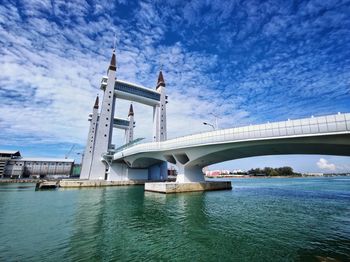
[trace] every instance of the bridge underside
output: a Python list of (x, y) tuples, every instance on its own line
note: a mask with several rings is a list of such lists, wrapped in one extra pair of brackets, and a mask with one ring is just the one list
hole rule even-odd
[(160, 152), (148, 152), (132, 155), (118, 161), (124, 161), (132, 168), (146, 168), (159, 162), (166, 161), (187, 168), (202, 168), (209, 165), (226, 161), (249, 157), (269, 155), (298, 154), (316, 154), (327, 155), (350, 156), (350, 134), (340, 134), (336, 135), (326, 135), (302, 137), (271, 139), (264, 139), (252, 141), (246, 141), (207, 145)]
[[(297, 154), (312, 154), (327, 155), (350, 156), (350, 143), (346, 145), (342, 142), (346, 141), (339, 137), (336, 138), (330, 137), (325, 139), (332, 143), (327, 143), (327, 141), (317, 141), (317, 139), (310, 138), (301, 140), (299, 139), (291, 139), (279, 141), (278, 140), (270, 141), (264, 141), (260, 143), (253, 142), (247, 143), (243, 146), (238, 145), (234, 147), (225, 149), (223, 148), (218, 151), (214, 148), (212, 152), (199, 157), (189, 163), (192, 166), (205, 166), (225, 161), (249, 157), (272, 155)], [(350, 138), (348, 135), (347, 140), (349, 142)]]

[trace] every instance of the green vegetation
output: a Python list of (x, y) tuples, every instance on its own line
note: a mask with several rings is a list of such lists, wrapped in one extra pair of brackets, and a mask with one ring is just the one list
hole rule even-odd
[(258, 168), (252, 169), (251, 168), (248, 172), (249, 175), (254, 176), (301, 176), (301, 174), (299, 173), (295, 173), (291, 167), (289, 167), (285, 166), (287, 167), (282, 167), (276, 168), (266, 167), (262, 169)]

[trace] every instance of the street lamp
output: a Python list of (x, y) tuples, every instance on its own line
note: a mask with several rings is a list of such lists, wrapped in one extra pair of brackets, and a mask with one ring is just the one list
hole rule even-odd
[(84, 153), (82, 152), (78, 152), (75, 154), (80, 155), (81, 155), (81, 164), (80, 162), (81, 166), (83, 161), (84, 155)]
[(214, 125), (211, 124), (206, 122), (203, 122), (204, 125), (207, 125), (212, 127), (214, 131), (215, 130), (216, 130)]
[(211, 113), (209, 114), (215, 117), (215, 128), (216, 130), (219, 129), (218, 123), (218, 119), (220, 119), (222, 118), (217, 115), (213, 113)]

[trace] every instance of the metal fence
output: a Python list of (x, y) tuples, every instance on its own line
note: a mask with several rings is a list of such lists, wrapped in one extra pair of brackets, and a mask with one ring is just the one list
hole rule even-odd
[(350, 132), (350, 113), (342, 114), (339, 113), (334, 115), (323, 116), (277, 122), (233, 128), (219, 130), (197, 134), (176, 138), (161, 142), (154, 142), (135, 145), (122, 151), (116, 153), (114, 159), (121, 158), (126, 155), (131, 155), (136, 153), (169, 150), (196, 146), (219, 143), (232, 142), (248, 140), (252, 140), (270, 138), (275, 138), (312, 135), (343, 132)]

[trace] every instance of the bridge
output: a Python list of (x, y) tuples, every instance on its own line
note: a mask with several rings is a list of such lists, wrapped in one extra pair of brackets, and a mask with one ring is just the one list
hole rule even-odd
[[(350, 114), (340, 114), (307, 118), (218, 130), (171, 139), (167, 139), (167, 128), (166, 107), (168, 100), (166, 93), (166, 86), (162, 71), (159, 72), (157, 83), (154, 89), (117, 79), (116, 74), (117, 69), (115, 52), (114, 50), (106, 76), (102, 78), (100, 88), (104, 92), (100, 110), (99, 98), (97, 97), (92, 112), (89, 116), (90, 126), (82, 166), (80, 178), (84, 180), (131, 181), (150, 181), (167, 179), (168, 163), (175, 164), (179, 170), (175, 186), (197, 183), (197, 188), (192, 190), (213, 189), (204, 179), (202, 168), (209, 165), (225, 161), (253, 156), (291, 154), (325, 154), (350, 156)], [(119, 98), (153, 107), (152, 123), (150, 127), (153, 131), (153, 142), (137, 144), (138, 140), (133, 137), (135, 127), (133, 107), (131, 103), (127, 119), (118, 118), (114, 117), (116, 105)], [(116, 147), (112, 142), (113, 129), (122, 129), (125, 133), (124, 145)], [(230, 185), (214, 185), (214, 189), (230, 188)], [(163, 188), (160, 192), (168, 192)], [(153, 188), (159, 187), (157, 183)]]
[(255, 156), (290, 154), (324, 154), (344, 156), (350, 156), (350, 114), (340, 114), (308, 118), (256, 125), (225, 129), (209, 132), (181, 137), (161, 142), (139, 144), (115, 153), (112, 160), (117, 163), (124, 162), (131, 168), (147, 168), (159, 162), (165, 161), (177, 165), (179, 171), (178, 182), (193, 182), (204, 181), (204, 176), (201, 168), (209, 165), (225, 161)]
[[(143, 104), (151, 106), (156, 106), (160, 104), (160, 95), (161, 94), (156, 91), (149, 88), (144, 87), (140, 85), (136, 85), (136, 84), (125, 81), (120, 80), (116, 80), (115, 83), (114, 90), (114, 94), (116, 98), (119, 98), (125, 100), (134, 101)], [(101, 81), (101, 86), (99, 87), (103, 90), (105, 90), (107, 83), (107, 77), (103, 77)]]

